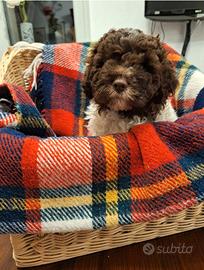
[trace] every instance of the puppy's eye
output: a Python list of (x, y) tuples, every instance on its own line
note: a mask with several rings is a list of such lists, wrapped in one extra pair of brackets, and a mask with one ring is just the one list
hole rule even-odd
[(138, 79), (137, 81), (137, 78), (134, 77), (131, 79), (133, 83), (137, 83)]
[(99, 68), (103, 66), (103, 63), (102, 62), (98, 62), (96, 63), (95, 64), (96, 68)]
[(119, 60), (121, 57), (120, 53), (116, 52), (113, 52), (112, 55), (113, 58)]

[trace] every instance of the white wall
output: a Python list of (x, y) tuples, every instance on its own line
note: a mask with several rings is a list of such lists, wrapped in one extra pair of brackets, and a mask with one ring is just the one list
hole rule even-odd
[[(151, 33), (151, 21), (146, 19), (144, 16), (144, 0), (108, 0), (88, 0), (90, 1), (85, 1), (87, 4), (86, 8), (89, 7), (89, 19), (86, 15), (86, 20), (89, 21), (89, 28), (90, 33), (87, 37), (78, 35), (78, 40), (83, 41), (87, 41), (89, 38), (91, 41), (95, 41), (102, 35), (111, 28), (129, 27), (138, 28), (142, 30), (146, 33)], [(199, 67), (204, 72), (204, 22), (197, 25), (193, 22), (192, 29), (193, 32), (191, 42), (187, 51), (186, 58), (192, 63)], [(182, 48), (185, 32), (185, 22), (178, 23), (172, 22), (170, 23), (162, 23), (165, 31), (165, 41), (175, 48), (180, 53)], [(162, 39), (162, 32), (159, 26), (158, 22), (154, 34), (160, 33)], [(76, 28), (78, 27), (80, 30), (80, 24), (76, 24)], [(195, 25), (196, 29), (194, 31)]]
[(89, 0), (73, 0), (73, 4), (74, 18), (75, 28), (76, 40), (79, 42), (84, 42), (91, 41), (91, 37), (90, 20), (90, 9)]
[(0, 58), (5, 51), (9, 45), (9, 40), (7, 28), (6, 23), (3, 7), (3, 3), (4, 2), (0, 1), (0, 24), (1, 28), (0, 33)]

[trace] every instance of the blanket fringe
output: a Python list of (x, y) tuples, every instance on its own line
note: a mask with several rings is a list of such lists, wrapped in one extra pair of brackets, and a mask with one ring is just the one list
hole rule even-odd
[(31, 84), (32, 89), (37, 89), (37, 79), (38, 69), (40, 65), (42, 62), (42, 53), (39, 53), (34, 59), (33, 61), (27, 69), (25, 70), (23, 75), (24, 79), (29, 79), (30, 77), (34, 78), (32, 80), (32, 86)]
[(31, 87), (35, 89), (37, 89), (37, 71), (39, 67), (42, 62), (42, 51), (44, 44), (42, 43), (32, 43), (32, 44), (22, 41), (21, 41), (12, 46), (15, 52), (16, 51), (28, 49), (35, 50), (39, 52), (33, 60), (29, 67), (24, 71), (23, 78), (28, 81), (32, 76), (32, 83)]
[(40, 51), (42, 51), (44, 44), (42, 43), (30, 43), (22, 41), (18, 42), (12, 46), (12, 49), (16, 50), (28, 48)]

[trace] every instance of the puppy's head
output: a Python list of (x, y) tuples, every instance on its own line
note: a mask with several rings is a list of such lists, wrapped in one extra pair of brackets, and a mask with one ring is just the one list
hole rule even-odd
[(153, 117), (157, 115), (166, 102), (167, 98), (174, 93), (177, 85), (177, 80), (175, 72), (171, 64), (167, 58), (166, 53), (158, 37), (147, 35), (138, 30), (128, 29), (120, 29), (118, 30), (111, 30), (102, 37), (93, 49), (87, 60), (87, 64), (82, 85), (88, 98), (93, 99), (99, 106), (100, 110), (104, 110), (108, 109), (126, 114), (130, 116), (136, 115), (141, 116), (149, 116)]

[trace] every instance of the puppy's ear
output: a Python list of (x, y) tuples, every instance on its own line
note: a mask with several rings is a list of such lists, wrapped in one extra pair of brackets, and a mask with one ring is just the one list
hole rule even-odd
[(158, 93), (158, 100), (164, 104), (170, 95), (171, 96), (175, 94), (175, 91), (178, 84), (178, 80), (176, 74), (176, 72), (171, 62), (168, 60), (166, 51), (159, 40), (155, 38), (154, 43), (155, 41), (155, 47), (156, 49), (146, 53), (146, 57), (147, 57), (145, 65), (146, 70), (148, 70), (152, 75), (153, 86), (154, 84), (156, 90), (159, 88)]
[(104, 49), (106, 46), (105, 40), (110, 36), (115, 34), (117, 30), (111, 29), (100, 38), (100, 40), (91, 47), (90, 47), (88, 55), (86, 61), (86, 65), (85, 70), (84, 77), (82, 81), (82, 86), (86, 95), (89, 99), (93, 99), (93, 86), (92, 88), (94, 74), (95, 75), (103, 65), (106, 59), (106, 54)]
[(177, 78), (175, 69), (174, 69), (172, 64), (167, 58), (166, 52), (162, 45), (160, 44), (156, 50), (149, 53), (145, 63), (147, 67), (147, 69), (150, 73), (152, 77), (152, 84), (149, 86), (151, 87), (150, 92), (153, 90), (155, 94), (151, 100), (151, 102), (148, 107), (151, 114), (156, 116), (159, 112), (163, 106), (165, 106), (166, 102), (169, 97), (174, 95), (178, 84), (178, 80)]
[[(160, 86), (152, 100), (152, 102), (150, 106), (150, 110), (156, 115), (166, 103), (169, 97), (174, 95), (178, 84), (178, 79), (177, 81), (176, 73), (171, 64), (168, 60), (165, 65), (162, 66), (161, 72), (159, 78), (160, 76), (159, 82), (160, 80)], [(158, 86), (158, 82), (156, 83), (157, 79), (155, 82)]]
[(95, 75), (99, 69), (103, 64), (103, 58), (100, 52), (98, 52), (98, 48), (101, 43), (102, 43), (102, 39), (100, 39), (99, 42), (95, 43), (92, 47), (90, 47), (86, 61), (84, 76), (82, 82), (82, 88), (83, 88), (86, 95), (89, 99), (92, 99), (93, 97), (93, 90), (92, 86), (94, 74)]
[(93, 63), (94, 55), (95, 55), (97, 50), (96, 45), (95, 46), (89, 49), (88, 55), (86, 61), (84, 76), (82, 82), (82, 87), (84, 90), (84, 92), (89, 99), (92, 99), (93, 97), (91, 82), (93, 75), (92, 77), (93, 69)]
[(166, 60), (166, 64), (162, 67), (162, 75), (161, 79), (163, 91), (164, 94), (165, 92), (167, 97), (172, 96), (174, 95), (179, 82), (178, 81), (176, 74), (176, 72), (171, 63), (169, 60)]

